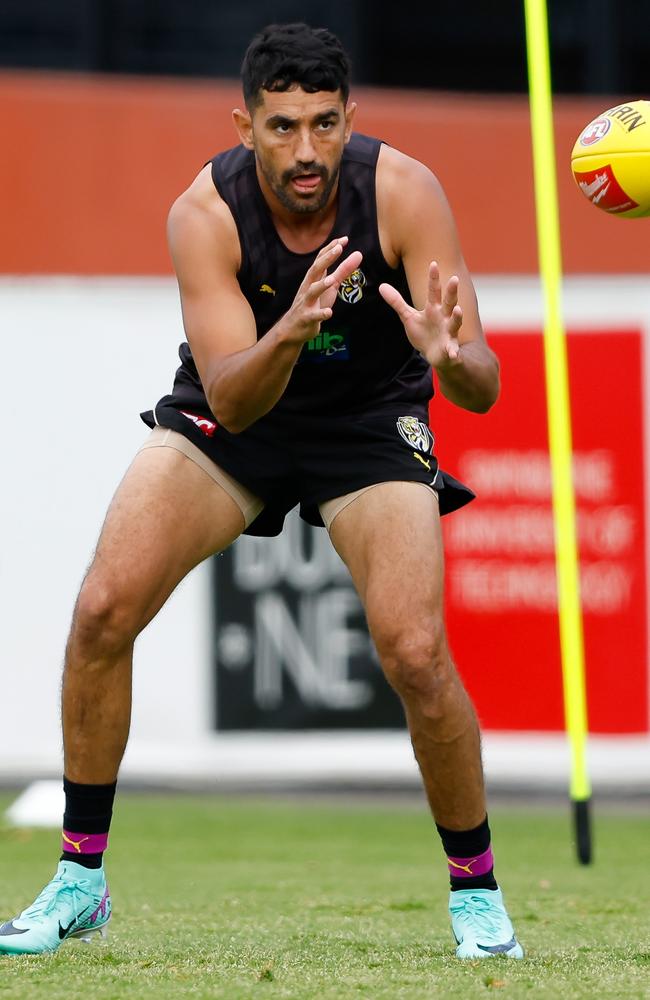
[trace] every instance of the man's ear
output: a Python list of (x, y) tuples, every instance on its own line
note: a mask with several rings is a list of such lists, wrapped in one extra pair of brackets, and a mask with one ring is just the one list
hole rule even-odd
[(252, 120), (249, 113), (236, 108), (232, 113), (232, 119), (242, 144), (248, 149), (252, 150), (254, 147), (252, 129)]
[(347, 143), (349, 140), (352, 132), (354, 116), (358, 105), (354, 102), (349, 102), (345, 110), (345, 142)]

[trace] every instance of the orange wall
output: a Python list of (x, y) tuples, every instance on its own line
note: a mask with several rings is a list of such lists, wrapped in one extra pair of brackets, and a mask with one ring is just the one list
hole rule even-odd
[[(229, 111), (241, 102), (237, 84), (27, 73), (0, 73), (0, 183), (2, 219), (0, 273), (161, 274), (170, 272), (164, 233), (167, 208), (207, 159), (235, 142)], [(441, 179), (455, 212), (467, 261), (475, 273), (531, 273), (537, 269), (528, 109), (524, 97), (496, 98), (358, 89), (353, 95), (359, 104), (358, 129), (382, 137), (431, 166)], [(618, 98), (591, 97), (556, 101), (556, 126), (564, 263), (567, 273), (650, 272), (650, 220), (613, 219), (589, 205), (576, 189), (569, 171), (569, 153), (580, 128)]]

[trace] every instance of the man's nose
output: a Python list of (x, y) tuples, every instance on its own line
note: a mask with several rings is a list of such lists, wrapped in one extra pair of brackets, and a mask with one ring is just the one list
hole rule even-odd
[(316, 158), (312, 134), (309, 128), (299, 130), (297, 138), (296, 159), (302, 163), (312, 163)]

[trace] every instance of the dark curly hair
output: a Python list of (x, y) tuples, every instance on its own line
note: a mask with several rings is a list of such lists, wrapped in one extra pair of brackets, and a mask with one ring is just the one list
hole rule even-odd
[(325, 28), (313, 28), (303, 23), (279, 24), (268, 25), (254, 37), (245, 54), (241, 70), (244, 98), (249, 111), (261, 102), (260, 90), (284, 92), (297, 85), (309, 93), (340, 90), (344, 103), (348, 99), (350, 66), (349, 59), (339, 39)]

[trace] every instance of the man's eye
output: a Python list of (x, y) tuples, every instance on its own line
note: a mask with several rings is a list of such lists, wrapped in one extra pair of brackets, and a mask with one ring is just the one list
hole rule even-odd
[(319, 123), (319, 129), (325, 131), (332, 130), (334, 123), (333, 121), (325, 121)]
[(276, 126), (275, 131), (281, 134), (287, 134), (290, 130), (290, 125), (286, 123), (281, 123)]

